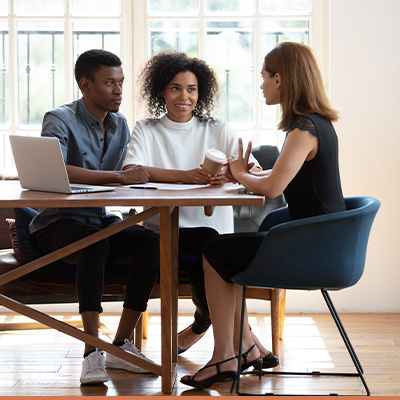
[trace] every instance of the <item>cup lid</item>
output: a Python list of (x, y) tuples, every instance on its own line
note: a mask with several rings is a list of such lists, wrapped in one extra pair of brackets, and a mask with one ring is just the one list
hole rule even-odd
[(226, 161), (226, 157), (225, 153), (214, 148), (209, 148), (206, 153), (206, 157), (210, 160), (218, 163), (222, 163)]

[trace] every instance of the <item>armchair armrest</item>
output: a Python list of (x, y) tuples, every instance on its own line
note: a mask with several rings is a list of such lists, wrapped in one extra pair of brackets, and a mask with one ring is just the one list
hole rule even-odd
[[(368, 241), (368, 236), (360, 240), (360, 233), (361, 227), (356, 215), (353, 216), (351, 211), (346, 211), (286, 222), (272, 226), (261, 244), (259, 249), (246, 271), (235, 276), (233, 281), (248, 286), (256, 286), (263, 281), (263, 287), (310, 290), (323, 288), (334, 290), (353, 285), (359, 280), (363, 272), (366, 254), (364, 240)], [(287, 216), (284, 209), (280, 209), (270, 214), (271, 222), (275, 222), (280, 218)]]

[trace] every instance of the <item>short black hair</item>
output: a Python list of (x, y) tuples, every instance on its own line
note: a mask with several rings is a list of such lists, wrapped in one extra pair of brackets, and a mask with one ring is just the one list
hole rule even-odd
[(82, 78), (86, 78), (94, 81), (95, 74), (100, 68), (102, 66), (118, 67), (122, 65), (122, 63), (119, 57), (112, 53), (101, 49), (93, 49), (85, 52), (80, 55), (77, 60), (75, 64), (75, 78), (79, 87), (79, 82)]
[(157, 118), (167, 111), (162, 93), (165, 88), (174, 77), (176, 75), (181, 72), (191, 72), (197, 77), (198, 85), (198, 100), (195, 108), (192, 113), (199, 117), (209, 117), (214, 107), (219, 99), (219, 87), (215, 72), (202, 60), (188, 57), (184, 52), (168, 51), (154, 55), (144, 66), (139, 76), (140, 98), (147, 102), (147, 110), (150, 117)]

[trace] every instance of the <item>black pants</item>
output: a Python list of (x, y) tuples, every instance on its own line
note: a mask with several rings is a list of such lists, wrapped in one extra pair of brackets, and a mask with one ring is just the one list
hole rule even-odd
[[(159, 236), (153, 232), (139, 225), (135, 225), (106, 239), (100, 241), (61, 260), (68, 263), (77, 264), (76, 280), (79, 305), (79, 312), (92, 311), (102, 312), (101, 301), (103, 291), (105, 267), (107, 263), (120, 264), (126, 263), (130, 264), (130, 270), (126, 283), (124, 307), (137, 311), (146, 311), (147, 303), (159, 272)], [(46, 254), (87, 236), (120, 221), (118, 217), (113, 216), (102, 219), (101, 227), (82, 223), (69, 219), (60, 220), (36, 232), (32, 235), (39, 250)]]
[(205, 290), (203, 265), (202, 260), (203, 249), (207, 242), (211, 239), (219, 236), (218, 232), (212, 228), (204, 227), (196, 228), (180, 228), (179, 233), (179, 258), (178, 262), (179, 268), (178, 272), (179, 276), (179, 281), (190, 281), (192, 293), (192, 300), (196, 307), (196, 310), (192, 327), (194, 333), (200, 334), (206, 331), (211, 324), (211, 320)]

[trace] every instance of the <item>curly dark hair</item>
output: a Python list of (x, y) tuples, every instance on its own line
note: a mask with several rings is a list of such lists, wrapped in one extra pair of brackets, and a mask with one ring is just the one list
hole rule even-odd
[(164, 99), (161, 94), (166, 86), (178, 73), (188, 71), (196, 75), (198, 83), (198, 99), (197, 104), (193, 112), (194, 115), (200, 117), (209, 117), (214, 107), (217, 103), (219, 99), (219, 88), (217, 79), (214, 72), (204, 61), (197, 58), (190, 58), (184, 52), (169, 51), (160, 53), (155, 55), (146, 63), (141, 72), (138, 79), (140, 89), (139, 94), (142, 100), (146, 100), (149, 117), (158, 118), (167, 111)]

